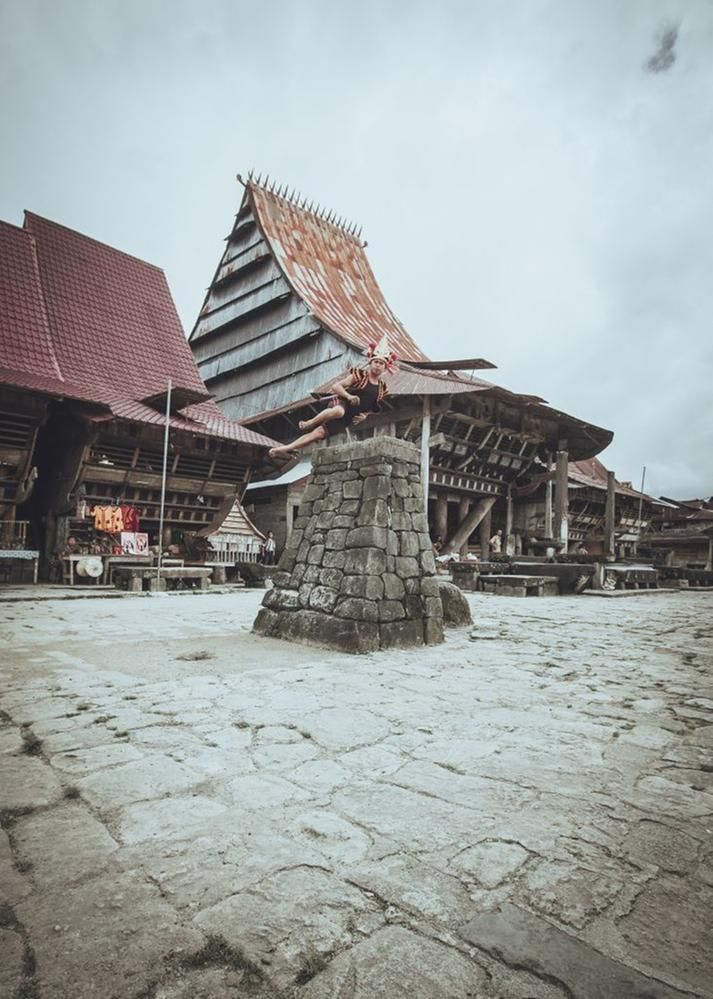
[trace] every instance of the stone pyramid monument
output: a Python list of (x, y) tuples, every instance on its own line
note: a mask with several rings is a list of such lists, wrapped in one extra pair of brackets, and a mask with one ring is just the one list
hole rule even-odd
[(273, 588), (267, 592), (253, 626), (255, 633), (357, 653), (402, 647), (412, 647), (443, 642), (443, 610), (423, 499), (418, 449), (412, 444), (390, 437), (382, 436), (358, 442), (323, 448), (314, 453), (312, 477), (305, 490), (297, 521), (278, 565)]

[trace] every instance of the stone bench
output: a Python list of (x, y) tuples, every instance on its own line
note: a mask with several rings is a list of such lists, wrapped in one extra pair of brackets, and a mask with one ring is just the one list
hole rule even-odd
[(480, 576), (479, 587), (484, 592), (489, 592), (501, 595), (521, 597), (530, 596), (551, 596), (558, 595), (559, 591), (557, 580), (553, 578), (544, 576), (505, 574), (500, 575), (494, 574)]
[(480, 564), (474, 561), (465, 561), (461, 562), (453, 562), (449, 564), (450, 571), (452, 576), (453, 583), (458, 586), (461, 590), (474, 591), (478, 589), (478, 584), (480, 576)]
[(603, 589), (641, 589), (658, 588), (658, 573), (653, 567), (610, 565), (605, 566)]
[(114, 570), (115, 585), (130, 592), (140, 592), (145, 589), (152, 591), (170, 589), (174, 589), (186, 582), (197, 582), (199, 590), (208, 590), (211, 581), (212, 567), (172, 567), (162, 568), (158, 579), (156, 567), (138, 566), (117, 566)]

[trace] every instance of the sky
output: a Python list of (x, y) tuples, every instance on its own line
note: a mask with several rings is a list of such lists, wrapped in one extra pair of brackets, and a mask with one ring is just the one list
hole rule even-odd
[(362, 226), (371, 265), (391, 307), (426, 353), (435, 358), (486, 357), (498, 367), (482, 375), (511, 390), (542, 396), (554, 407), (615, 432), (614, 442), (600, 457), (619, 479), (639, 486), (646, 465), (645, 492), (682, 498), (713, 494), (713, 0), (296, 0), (211, 0), (0, 0), (0, 219), (20, 225), (26, 208), (164, 268), (187, 334), (195, 321), (242, 196), (235, 174), (261, 170)]

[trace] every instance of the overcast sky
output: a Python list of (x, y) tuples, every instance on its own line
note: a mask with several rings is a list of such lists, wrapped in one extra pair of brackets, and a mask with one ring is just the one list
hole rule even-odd
[(32, 210), (164, 267), (187, 333), (192, 326), (242, 195), (234, 175), (255, 166), (362, 225), (369, 258), (390, 306), (432, 358), (484, 356), (499, 366), (486, 376), (512, 390), (544, 396), (551, 405), (616, 432), (613, 445), (600, 457), (621, 478), (638, 484), (647, 465), (646, 491), (685, 498), (713, 494), (713, 0), (441, 0), (428, 3), (380, 0), (211, 0), (0, 0), (0, 218), (21, 225), (23, 208)]

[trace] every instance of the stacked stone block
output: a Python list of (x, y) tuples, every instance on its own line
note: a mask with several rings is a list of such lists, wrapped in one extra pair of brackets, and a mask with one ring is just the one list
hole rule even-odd
[(421, 486), (418, 449), (414, 445), (389, 437), (377, 437), (369, 440), (321, 449), (314, 454), (312, 475), (304, 493), (299, 515), (274, 577), (274, 588), (267, 592), (253, 628), (261, 634), (358, 653), (388, 648), (435, 644), (443, 640), (443, 612)]

